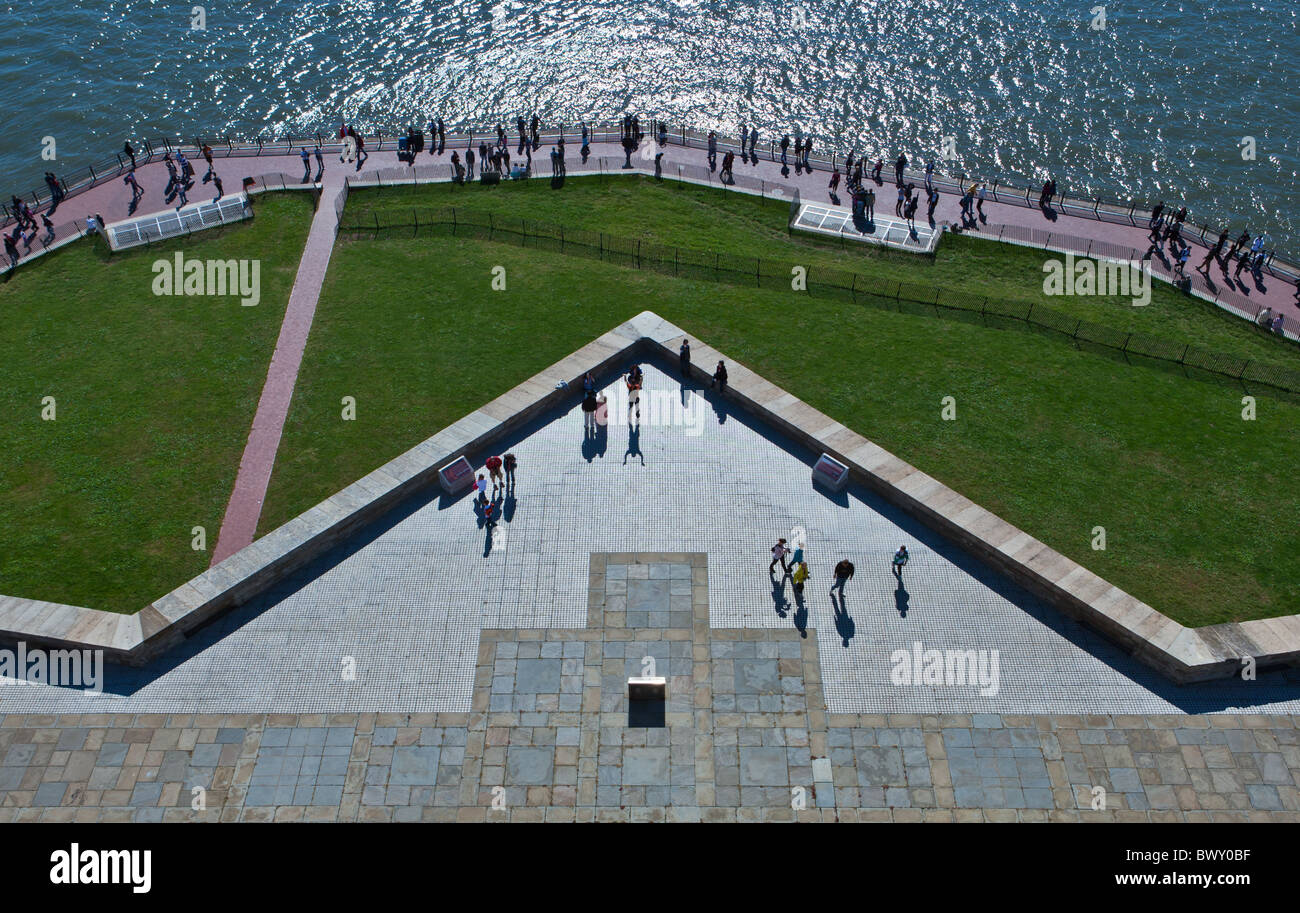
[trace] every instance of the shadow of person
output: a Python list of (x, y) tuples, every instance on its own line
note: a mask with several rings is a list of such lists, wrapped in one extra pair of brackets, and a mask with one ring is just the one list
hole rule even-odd
[(855, 623), (847, 611), (844, 597), (841, 593), (838, 599), (832, 594), (831, 598), (834, 616), (834, 622), (836, 630), (842, 641), (842, 646), (848, 648), (851, 640), (855, 635)]
[(1049, 203), (1044, 203), (1041, 208), (1044, 215), (1049, 221), (1053, 222), (1057, 221), (1058, 215), (1054, 207)]
[(472, 503), (472, 508), (475, 515), (478, 528), (484, 528), (486, 521), (485, 513), (476, 495)]
[(565, 175), (561, 174), (557, 174), (551, 178), (551, 185), (552, 189), (559, 189), (563, 187), (565, 182)]
[(711, 404), (717, 418), (719, 426), (724, 424), (728, 415), (728, 410), (721, 396), (711, 398)]
[(786, 577), (783, 573), (778, 579), (774, 574), (771, 575), (772, 585), (772, 597), (776, 613), (782, 618), (786, 618), (789, 605), (785, 595), (785, 583)]
[(584, 459), (591, 464), (600, 451), (598, 439), (600, 431), (593, 435), (584, 429), (584, 435), (581, 447), (581, 452)]
[(838, 194), (832, 192), (828, 195), (833, 206), (840, 206), (840, 198)]
[(512, 522), (517, 505), (517, 500), (511, 489), (505, 497), (502, 504), (502, 517), (506, 523)]
[(628, 447), (625, 453), (623, 462), (626, 466), (629, 457), (634, 457), (639, 458), (641, 465), (645, 465), (644, 455), (641, 452), (639, 442), (640, 432), (640, 428), (639, 424), (629, 426), (629, 430)]
[(493, 544), (495, 525), (494, 523), (489, 523), (485, 525), (485, 539), (483, 557), (488, 557), (491, 552)]
[(809, 612), (805, 601), (801, 593), (796, 590), (795, 595), (796, 610), (793, 617), (793, 622), (794, 626), (800, 633), (803, 638), (807, 638), (807, 629), (809, 616)]
[(906, 618), (909, 605), (908, 605), (910, 597), (901, 580), (901, 575), (898, 575), (898, 585), (894, 594), (896, 608), (901, 618)]

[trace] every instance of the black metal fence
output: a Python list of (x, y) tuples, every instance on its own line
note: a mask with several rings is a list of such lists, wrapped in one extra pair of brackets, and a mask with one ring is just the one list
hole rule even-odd
[(697, 250), (524, 219), (502, 217), (454, 207), (436, 209), (374, 210), (340, 224), (339, 234), (352, 238), (443, 236), (510, 243), (690, 279), (789, 289), (795, 267), (805, 269), (807, 292), (901, 312), (926, 315), (969, 315), (991, 325), (1021, 324), (1067, 337), (1080, 346), (1094, 346), (1132, 356), (1148, 358), (1300, 394), (1300, 371), (1206, 350), (1143, 333), (1122, 331), (1075, 318), (1037, 303), (1001, 299), (927, 284), (871, 278), (852, 272), (776, 259), (748, 257), (717, 251)]

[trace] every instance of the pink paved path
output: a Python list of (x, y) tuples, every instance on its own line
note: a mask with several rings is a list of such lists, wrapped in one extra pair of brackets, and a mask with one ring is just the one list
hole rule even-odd
[[(321, 201), (312, 224), (213, 557), (214, 565), (253, 541), (336, 233), (336, 202), (347, 176), (358, 176), (354, 166), (339, 163), (337, 148), (326, 147)], [(1147, 250), (1146, 215), (1137, 214), (1138, 225), (1099, 221), (1090, 214), (1045, 213), (1037, 208), (989, 200), (984, 205), (987, 221), (979, 231), (1064, 246), (1062, 238), (1078, 239), (1103, 255), (1118, 255), (1119, 249)], [(1288, 317), (1290, 327), (1300, 326), (1300, 313), (1293, 284), (1266, 274), (1261, 287), (1243, 273), (1244, 284), (1233, 283), (1215, 266), (1208, 279), (1189, 268), (1196, 289), (1222, 298), (1245, 313), (1267, 304)], [(65, 200), (55, 214), (59, 240), (77, 234), (74, 223), (83, 224), (88, 215), (101, 214), (109, 223), (127, 217), (131, 194), (119, 177)], [(227, 190), (236, 190), (245, 176), (277, 188), (282, 174), (287, 184), (296, 185), (303, 169), (298, 154), (216, 158), (215, 166)], [(803, 201), (830, 202), (825, 166), (812, 174), (781, 174), (778, 162), (762, 161), (757, 166), (736, 161), (735, 174), (798, 188)], [(161, 196), (168, 177), (162, 161), (139, 164), (136, 175), (145, 192), (136, 215), (148, 214), (168, 209)], [(677, 165), (699, 166), (706, 163), (705, 151), (669, 143), (664, 149), (664, 172), (671, 177)], [(616, 143), (592, 143), (590, 171), (604, 158), (606, 170), (617, 170), (625, 155)], [(393, 152), (371, 152), (360, 178), (376, 170), (406, 169)], [(959, 222), (959, 197), (945, 192), (934, 216), (940, 224)], [(418, 157), (418, 165), (447, 165), (453, 148), (465, 152), (465, 138), (450, 137), (443, 156), (430, 155), (427, 149)], [(886, 185), (878, 189), (877, 210), (891, 213), (893, 200), (892, 169), (885, 168)], [(577, 141), (569, 141), (566, 161), (571, 175), (582, 173)], [(549, 143), (543, 142), (535, 172), (549, 174)], [(209, 185), (198, 184), (190, 196), (191, 202), (207, 198)], [(1206, 250), (1194, 244), (1190, 268), (1198, 265)], [(641, 167), (653, 167), (653, 160), (636, 153), (632, 159)], [(1170, 271), (1156, 259), (1152, 269), (1159, 276)], [(193, 160), (200, 177), (207, 166), (197, 155)], [(920, 188), (923, 179), (909, 176)]]
[(306, 241), (277, 342), (212, 558), (213, 565), (253, 542), (315, 311), (335, 240), (337, 222), (336, 202), (344, 187), (344, 173), (340, 165), (324, 174), (321, 186), (321, 198)]

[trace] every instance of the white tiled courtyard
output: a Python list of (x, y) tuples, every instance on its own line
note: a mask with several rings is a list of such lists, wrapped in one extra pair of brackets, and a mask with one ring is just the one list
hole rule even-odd
[[(142, 671), (111, 667), (103, 695), (16, 684), (0, 690), (0, 710), (9, 713), (171, 713), (468, 712), (481, 628), (580, 628), (586, 624), (589, 555), (594, 552), (706, 552), (710, 614), (713, 628), (798, 627), (817, 639), (827, 709), (833, 713), (1138, 713), (1300, 710), (1300, 677), (1271, 672), (1258, 679), (1179, 688), (1022, 591), (862, 489), (832, 497), (812, 487), (812, 455), (697, 389), (683, 390), (674, 377), (648, 364), (640, 430), (618, 418), (594, 440), (585, 439), (576, 392), (568, 412), (548, 415), (502, 446), (519, 456), (517, 499), (505, 501), (503, 522), (489, 535), (467, 496), (452, 500), (431, 494), (268, 594), (204, 630), (187, 644)], [(997, 652), (997, 693), (971, 685), (895, 685), (890, 654), (918, 643), (925, 649)], [(771, 544), (797, 527), (805, 529), (811, 577), (801, 609), (787, 580), (779, 591), (767, 574)], [(846, 556), (858, 570), (847, 588), (846, 615), (835, 612), (828, 591), (833, 565)], [(890, 570), (889, 559), (901, 543), (912, 553), (900, 587)], [(614, 407), (623, 403), (617, 378), (608, 379)]]

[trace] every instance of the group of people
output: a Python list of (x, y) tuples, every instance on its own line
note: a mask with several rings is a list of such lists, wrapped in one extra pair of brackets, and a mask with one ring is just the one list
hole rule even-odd
[[(1256, 317), (1257, 325), (1272, 332), (1280, 335), (1284, 333), (1284, 317), (1280, 312), (1275, 313), (1271, 306), (1266, 306), (1260, 310)], [(1300, 289), (1298, 289), (1296, 297), (1300, 302)]]
[[(456, 182), (474, 180), (476, 164), (480, 176), (494, 174), (519, 179), (532, 176), (532, 154), (540, 149), (540, 120), (536, 115), (529, 126), (521, 115), (516, 121), (518, 144), (515, 151), (516, 161), (512, 166), (511, 145), (503, 124), (497, 123), (495, 140), (492, 144), (482, 137), (475, 148), (473, 137), (468, 141), (462, 158), (459, 150), (452, 150), (450, 162)], [(567, 172), (565, 135), (562, 128), (550, 152), (552, 176), (563, 177)], [(430, 154), (442, 155), (445, 147), (445, 126), (441, 120), (430, 120)], [(584, 122), (581, 126), (581, 145), (580, 154), (585, 164), (590, 154), (590, 129)]]
[[(15, 195), (11, 201), (11, 210), (15, 219), (14, 227), (4, 235), (5, 250), (12, 266), (16, 266), (20, 256), (18, 245), (23, 244), (23, 253), (30, 253), (32, 244), (43, 229), (42, 242), (47, 245), (54, 241), (55, 228), (47, 213), (36, 213), (26, 202)], [(54, 204), (49, 211), (53, 212)]]
[[(796, 542), (792, 548), (785, 538), (779, 538), (771, 550), (772, 560), (769, 566), (769, 576), (775, 580), (776, 565), (781, 565), (783, 575), (781, 579), (790, 578), (796, 595), (802, 597), (806, 582), (811, 576), (804, 553), (803, 542)], [(833, 572), (833, 582), (830, 588), (830, 595), (835, 595), (837, 589), (842, 599), (845, 585), (855, 572), (854, 564), (847, 559), (842, 559), (836, 565)], [(903, 568), (908, 564), (910, 557), (906, 545), (902, 545), (895, 553), (891, 562), (893, 575), (901, 582)]]
[(516, 456), (511, 451), (503, 455), (493, 455), (488, 457), (484, 465), (484, 471), (479, 472), (475, 481), (475, 503), (476, 511), (481, 514), (485, 526), (493, 528), (502, 512), (501, 507), (503, 500), (514, 496), (516, 473), (518, 462)]
[[(165, 202), (178, 201), (176, 210), (188, 204), (188, 193), (195, 185), (195, 167), (179, 148), (174, 155), (170, 152), (165, 153), (163, 159), (169, 175), (163, 194)], [(215, 201), (224, 195), (224, 184), (215, 169), (212, 147), (204, 143), (199, 150), (207, 166), (202, 183), (211, 183), (216, 191)], [(124, 177), (123, 182), (131, 189), (132, 199), (129, 211), (133, 212), (145, 192), (137, 180), (134, 166)]]

